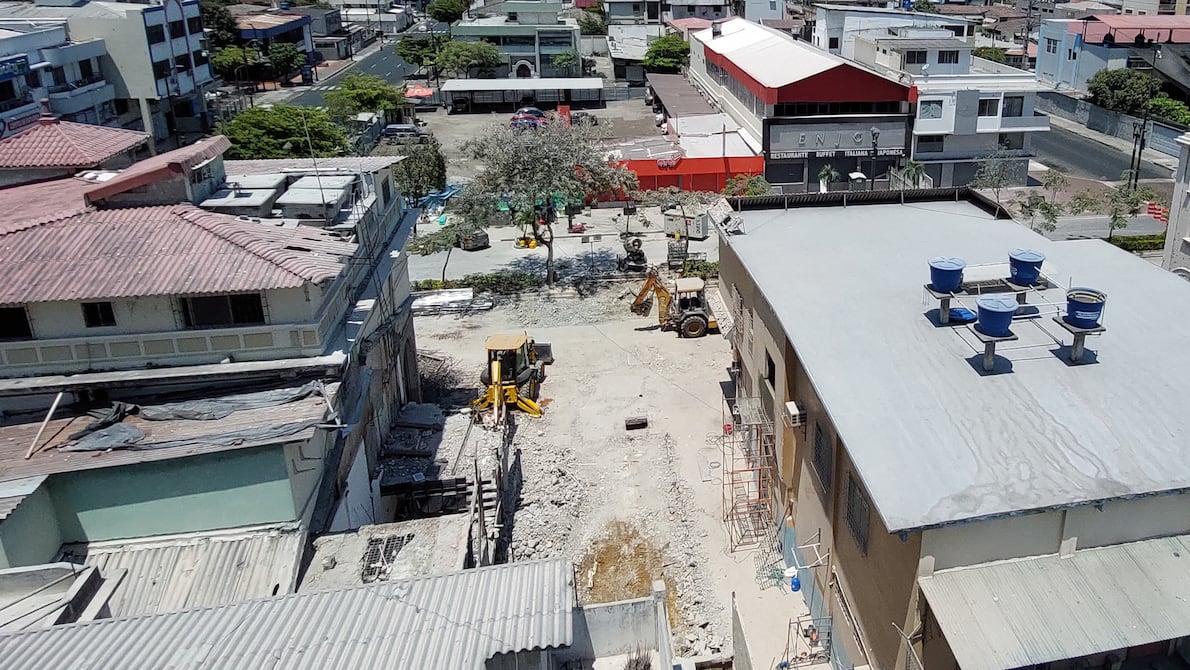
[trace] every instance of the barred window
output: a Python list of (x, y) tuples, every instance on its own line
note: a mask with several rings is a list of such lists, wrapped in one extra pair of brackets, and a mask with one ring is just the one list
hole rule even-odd
[(870, 503), (860, 484), (856, 479), (853, 473), (849, 473), (848, 478), (846, 509), (846, 521), (853, 537), (862, 553), (867, 554), (869, 534)]
[(820, 423), (815, 422), (815, 430), (812, 454), (812, 463), (825, 492), (829, 493), (832, 481), (834, 458), (834, 444), (832, 439), (822, 427)]

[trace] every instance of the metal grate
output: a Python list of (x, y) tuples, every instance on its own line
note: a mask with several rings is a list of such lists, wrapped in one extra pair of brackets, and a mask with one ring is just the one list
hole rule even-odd
[(400, 551), (413, 540), (414, 534), (394, 535), (373, 537), (368, 539), (367, 546), (361, 559), (361, 579), (365, 583), (387, 579), (391, 567)]

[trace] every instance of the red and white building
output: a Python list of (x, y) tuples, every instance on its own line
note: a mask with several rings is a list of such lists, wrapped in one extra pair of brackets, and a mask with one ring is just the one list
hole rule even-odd
[(911, 133), (911, 86), (796, 40), (786, 33), (741, 19), (714, 23), (709, 29), (690, 33), (691, 57), (689, 72), (694, 84), (706, 92), (715, 105), (739, 124), (740, 132), (761, 148), (765, 161), (765, 177), (770, 183), (782, 185), (786, 192), (818, 191), (820, 172), (828, 165), (844, 177), (856, 172), (881, 179), (909, 153)]

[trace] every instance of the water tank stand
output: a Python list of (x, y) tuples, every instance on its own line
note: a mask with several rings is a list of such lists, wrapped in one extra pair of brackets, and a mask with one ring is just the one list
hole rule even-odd
[(955, 296), (951, 293), (945, 293), (934, 290), (930, 284), (925, 284), (924, 288), (934, 299), (938, 300), (940, 304), (939, 311), (939, 323), (943, 325), (948, 325), (950, 321), (950, 307), (951, 301)]
[(1072, 363), (1080, 363), (1083, 357), (1085, 350), (1085, 340), (1087, 335), (1098, 334), (1106, 331), (1105, 327), (1101, 325), (1091, 328), (1080, 328), (1069, 323), (1063, 318), (1059, 316), (1054, 316), (1052, 320), (1072, 335), (1074, 339), (1071, 350), (1070, 359)]
[(981, 332), (974, 324), (968, 327), (968, 328), (980, 342), (984, 344), (984, 350), (982, 362), (982, 367), (985, 372), (991, 372), (994, 370), (996, 345), (1001, 342), (1015, 341), (1019, 339), (1018, 336), (1010, 332), (1005, 336), (991, 336)]
[(1003, 283), (1014, 293), (1018, 304), (1023, 305), (1027, 304), (1027, 294), (1031, 291), (1035, 289), (1035, 286), (1017, 284), (1006, 278)]

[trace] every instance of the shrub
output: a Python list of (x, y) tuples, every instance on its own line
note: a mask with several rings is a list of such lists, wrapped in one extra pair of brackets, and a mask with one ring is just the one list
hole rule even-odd
[(1115, 236), (1109, 241), (1113, 244), (1122, 249), (1130, 252), (1151, 251), (1160, 250), (1164, 249), (1165, 243), (1165, 234), (1158, 234), (1154, 235), (1126, 236)]
[(540, 287), (545, 283), (541, 277), (528, 273), (512, 271), (501, 271), (492, 273), (467, 275), (461, 279), (444, 281), (435, 279), (429, 279), (412, 282), (412, 290), (417, 291), (423, 291), (462, 288), (471, 288), (477, 293), (513, 294), (526, 290)]
[(699, 260), (686, 260), (682, 269), (682, 275), (688, 277), (698, 277), (704, 279), (711, 277), (717, 277), (719, 274), (719, 266), (718, 262)]

